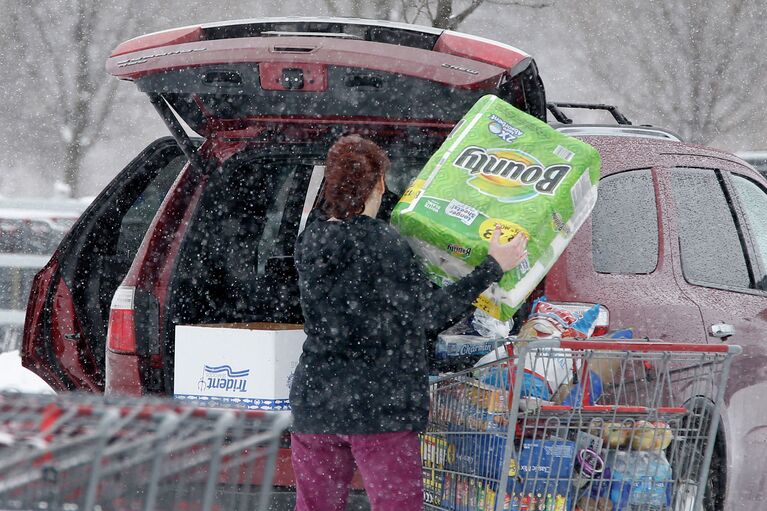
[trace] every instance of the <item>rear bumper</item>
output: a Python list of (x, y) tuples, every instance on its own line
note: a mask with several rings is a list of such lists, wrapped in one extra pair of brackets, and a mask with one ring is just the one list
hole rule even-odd
[(106, 374), (105, 394), (110, 395), (122, 395), (139, 396), (145, 393), (142, 388), (139, 366), (139, 357), (134, 355), (122, 354), (115, 353), (108, 349), (106, 351), (105, 376)]

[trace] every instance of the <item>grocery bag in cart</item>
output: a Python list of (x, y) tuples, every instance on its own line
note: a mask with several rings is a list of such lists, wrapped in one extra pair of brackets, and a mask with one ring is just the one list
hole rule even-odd
[(517, 109), (495, 96), (489, 95), (480, 99), (464, 117), (407, 190), (392, 213), (391, 222), (408, 241), (431, 277), (439, 285), (446, 285), (467, 274), (484, 259), (496, 225), (502, 227), (502, 241), (508, 241), (520, 232), (528, 237), (528, 260), (517, 268), (506, 273), (499, 283), (484, 291), (476, 305), (494, 318), (505, 320), (511, 317), (546, 274), (590, 213), (595, 203), (600, 161), (598, 152), (586, 143), (558, 132), (543, 122)]
[[(553, 339), (518, 343), (508, 357), (433, 380), (430, 389), (431, 403), (428, 427), (422, 438), (431, 446), (432, 457), (424, 457), (424, 469), (428, 468), (430, 494), (425, 509), (454, 511), (574, 511), (653, 511), (671, 509), (701, 509), (732, 357), (741, 352), (738, 346), (691, 345), (630, 340), (622, 341), (561, 340)], [(583, 387), (575, 387), (574, 399), (567, 403), (546, 401), (530, 407), (521, 407), (527, 387), (524, 375), (549, 364), (552, 358), (563, 361), (565, 367), (574, 367), (568, 386), (584, 381), (592, 368), (607, 367), (612, 369), (601, 373), (600, 396), (585, 400)], [(499, 374), (514, 375), (508, 384), (488, 385)], [(712, 408), (696, 405), (702, 398), (713, 404)]]

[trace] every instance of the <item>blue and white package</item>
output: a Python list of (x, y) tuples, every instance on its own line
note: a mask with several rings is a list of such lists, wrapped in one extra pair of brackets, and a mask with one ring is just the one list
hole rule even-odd
[(506, 341), (502, 339), (497, 340), (479, 336), (470, 335), (440, 334), (437, 339), (435, 350), (436, 360), (445, 360), (463, 357), (482, 356), (492, 351)]

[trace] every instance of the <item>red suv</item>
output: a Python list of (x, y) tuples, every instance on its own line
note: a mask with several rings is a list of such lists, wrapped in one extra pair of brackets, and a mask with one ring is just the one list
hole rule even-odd
[[(541, 119), (547, 119), (545, 93), (533, 59), (513, 47), (453, 32), (378, 21), (290, 18), (195, 26), (144, 36), (118, 46), (106, 66), (117, 77), (136, 82), (162, 116), (175, 138), (158, 139), (125, 168), (93, 203), (34, 281), (26, 320), (22, 361), (57, 389), (133, 394), (172, 394), (175, 324), (241, 322), (302, 323), (292, 244), (321, 195), (324, 154), (339, 134), (360, 133), (386, 147), (393, 161), (382, 213), (385, 217), (417, 171), (476, 99), (490, 92)], [(733, 371), (707, 495), (708, 508), (753, 509), (761, 499), (767, 407), (760, 404), (767, 349), (759, 337), (767, 332), (767, 181), (736, 157), (720, 151), (684, 144), (665, 131), (626, 125), (580, 127), (571, 125), (556, 105), (549, 105), (564, 130), (597, 147), (604, 161), (598, 202), (594, 212), (537, 291), (556, 301), (604, 304), (612, 327), (633, 326), (640, 336), (703, 343), (737, 342), (746, 348)], [(277, 483), (286, 487), (293, 483), (287, 448), (281, 452)], [(703, 396), (690, 406), (707, 408), (709, 401)], [(190, 139), (186, 126), (201, 136)]]

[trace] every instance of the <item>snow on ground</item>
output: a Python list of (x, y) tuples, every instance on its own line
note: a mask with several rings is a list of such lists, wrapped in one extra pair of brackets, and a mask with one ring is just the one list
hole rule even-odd
[(0, 391), (15, 391), (29, 393), (54, 393), (53, 389), (35, 374), (26, 368), (22, 367), (20, 354), (18, 350), (0, 353)]

